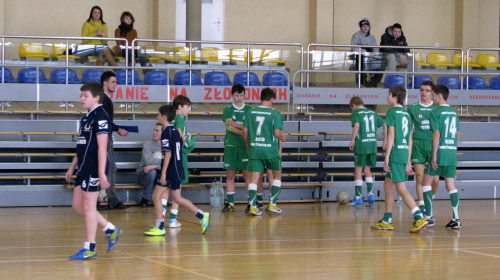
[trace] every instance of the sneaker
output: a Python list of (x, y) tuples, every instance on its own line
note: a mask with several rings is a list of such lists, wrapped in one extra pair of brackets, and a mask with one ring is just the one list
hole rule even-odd
[(107, 252), (109, 253), (116, 244), (121, 234), (122, 230), (121, 228), (117, 227), (116, 227), (113, 233), (107, 236), (108, 242), (108, 247)]
[(385, 223), (382, 218), (377, 224), (371, 225), (371, 229), (382, 230), (388, 230), (392, 231), (394, 228), (393, 223)]
[(235, 207), (234, 206), (229, 204), (230, 203), (226, 203), (223, 209), (222, 208), (222, 212), (233, 212), (235, 211)]
[(356, 207), (354, 206), (362, 205), (364, 203), (363, 198), (364, 197), (359, 197), (358, 199), (354, 198), (353, 199), (351, 203), (349, 203), (349, 206)]
[(266, 209), (266, 211), (278, 214), (281, 214), (282, 212), (282, 210), (275, 205), (269, 204), (269, 205)]
[(435, 225), (435, 221), (433, 217), (425, 217), (428, 222), (427, 228), (428, 227), (433, 227)]
[(367, 202), (366, 207), (372, 207), (374, 205), (375, 199), (374, 194), (370, 194), (368, 197), (368, 198)]
[(247, 206), (245, 210), (245, 213), (250, 213), (250, 206), (251, 208), (250, 204), (247, 204)]
[(154, 226), (151, 227), (153, 228), (143, 233), (147, 236), (164, 236), (166, 232), (165, 229), (165, 228), (160, 230), (158, 227)]
[(207, 211), (206, 213), (205, 211), (203, 219), (200, 220), (200, 222), (202, 229), (202, 234), (204, 234), (208, 228), (209, 224), (210, 215)]
[(149, 204), (149, 200), (142, 198), (140, 202), (140, 206), (143, 208), (147, 208)]
[(258, 209), (262, 209), (264, 206), (262, 202), (257, 201), (256, 204), (256, 205)]
[(181, 227), (181, 223), (178, 222), (177, 219), (170, 219), (169, 222), (169, 228), (177, 228)]
[(453, 219), (445, 226), (447, 230), (448, 229), (460, 229), (461, 227), (461, 223), (459, 219)]
[(414, 222), (414, 226), (410, 231), (410, 233), (418, 233), (420, 230), (428, 225), (428, 221), (424, 218), (421, 218), (423, 219)]
[(97, 253), (98, 252), (94, 251), (93, 252), (87, 249), (83, 248), (75, 254), (68, 257), (73, 260), (80, 260), (93, 259), (97, 257)]
[(256, 207), (250, 206), (249, 213), (255, 216), (259, 216), (262, 215), (262, 212)]

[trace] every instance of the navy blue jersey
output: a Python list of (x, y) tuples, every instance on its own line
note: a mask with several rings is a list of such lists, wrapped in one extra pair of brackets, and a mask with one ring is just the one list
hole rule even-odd
[[(80, 130), (77, 142), (76, 154), (78, 161), (78, 174), (97, 175), (98, 167), (98, 152), (97, 135), (102, 134), (110, 134), (110, 118), (101, 105), (99, 105), (90, 111), (81, 119), (80, 126)], [(106, 165), (108, 167), (108, 160)], [(108, 169), (106, 166), (106, 173)]]
[(162, 164), (163, 167), (165, 157), (165, 153), (171, 153), (171, 157), (168, 166), (166, 174), (166, 181), (170, 182), (173, 181), (180, 181), (184, 179), (184, 171), (182, 157), (182, 151), (183, 141), (177, 129), (173, 125), (169, 125), (163, 130), (161, 138), (162, 151), (163, 155)]

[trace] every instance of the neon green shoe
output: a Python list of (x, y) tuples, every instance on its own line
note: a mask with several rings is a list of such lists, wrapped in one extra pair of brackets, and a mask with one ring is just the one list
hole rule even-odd
[(158, 227), (154, 226), (151, 227), (153, 228), (143, 233), (147, 236), (164, 236), (166, 233), (165, 229), (160, 230)]
[(422, 220), (416, 221), (414, 222), (414, 226), (410, 231), (410, 233), (418, 233), (420, 230), (428, 225), (428, 221), (424, 218), (420, 219)]
[(204, 234), (208, 228), (209, 224), (210, 215), (207, 211), (206, 213), (205, 211), (203, 219), (200, 220), (200, 222), (202, 229), (202, 234)]
[(69, 258), (73, 260), (82, 260), (93, 259), (97, 257), (97, 255), (96, 251), (91, 251), (87, 249), (83, 248), (85, 249), (82, 249), (78, 252), (75, 254), (70, 256)]
[(282, 212), (282, 210), (276, 205), (269, 204), (269, 205), (266, 209), (266, 211), (278, 214), (281, 214)]
[(393, 224), (391, 223), (387, 223), (382, 220), (379, 221), (379, 222), (371, 226), (372, 229), (381, 230), (388, 230), (392, 231), (394, 228)]
[(257, 207), (251, 206), (250, 205), (249, 214), (256, 216), (258, 216), (262, 215), (262, 213)]

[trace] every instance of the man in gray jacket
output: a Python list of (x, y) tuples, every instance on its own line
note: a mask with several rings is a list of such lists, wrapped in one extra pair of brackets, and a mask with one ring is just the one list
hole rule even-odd
[(139, 183), (143, 185), (145, 188), (141, 196), (141, 201), (140, 203), (141, 207), (147, 207), (152, 198), (152, 195), (156, 182), (157, 175), (161, 169), (162, 152), (161, 151), (161, 136), (163, 128), (161, 124), (157, 123), (153, 131), (153, 138), (145, 142), (143, 146), (142, 155), (141, 160), (138, 167), (136, 171), (138, 178)]
[[(359, 62), (358, 60), (361, 54), (362, 63), (361, 61), (361, 71), (378, 70), (376, 66), (375, 56), (378, 54), (379, 50), (378, 48), (365, 47), (367, 48), (351, 48), (356, 54), (354, 55), (355, 59), (355, 66), (357, 71), (359, 68)], [(374, 36), (370, 34), (371, 24), (368, 18), (364, 18), (358, 22), (360, 30), (352, 35), (351, 41), (351, 45), (364, 45), (373, 46), (378, 45)], [(368, 82), (368, 75), (363, 73), (361, 76), (361, 84), (366, 87), (376, 87), (378, 83), (381, 79), (382, 74), (370, 74), (370, 79)]]

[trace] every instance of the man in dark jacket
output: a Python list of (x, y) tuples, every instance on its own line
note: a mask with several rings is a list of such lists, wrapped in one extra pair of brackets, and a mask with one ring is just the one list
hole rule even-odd
[[(410, 60), (408, 56), (409, 49), (405, 48), (381, 48), (380, 51), (384, 53), (387, 60), (387, 71), (396, 71), (396, 67), (398, 63), (404, 65), (408, 67), (409, 71), (411, 71), (411, 67)], [(385, 33), (381, 37), (381, 46), (408, 46), (406, 39), (402, 31), (402, 27), (399, 23), (395, 23), (395, 24), (386, 28)]]

